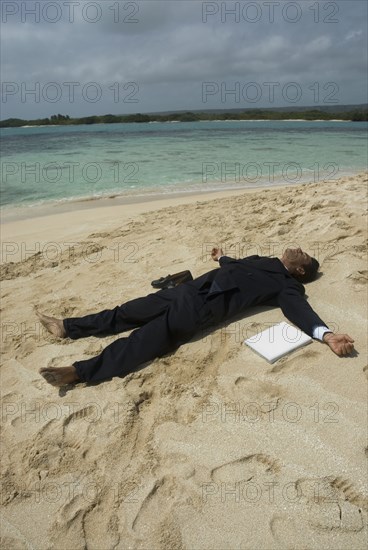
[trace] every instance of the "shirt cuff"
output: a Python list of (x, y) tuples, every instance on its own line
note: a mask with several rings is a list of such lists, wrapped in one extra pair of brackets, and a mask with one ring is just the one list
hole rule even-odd
[(318, 340), (323, 341), (323, 338), (324, 334), (328, 332), (331, 333), (333, 332), (325, 326), (318, 326), (313, 329), (313, 338)]

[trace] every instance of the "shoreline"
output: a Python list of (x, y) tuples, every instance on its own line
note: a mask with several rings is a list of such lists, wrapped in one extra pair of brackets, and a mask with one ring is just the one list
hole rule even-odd
[(86, 210), (103, 207), (131, 205), (161, 201), (172, 200), (194, 197), (210, 197), (214, 194), (219, 193), (234, 193), (252, 191), (259, 189), (263, 189), (295, 186), (309, 183), (309, 180), (296, 182), (271, 184), (269, 183), (249, 185), (247, 187), (236, 185), (227, 187), (207, 188), (204, 190), (194, 189), (151, 193), (129, 194), (109, 193), (99, 196), (87, 196), (67, 198), (22, 206), (18, 205), (7, 205), (2, 207), (0, 225), (57, 214)]
[(92, 234), (108, 232), (115, 228), (134, 223), (135, 219), (150, 215), (158, 218), (168, 210), (177, 211), (181, 220), (181, 213), (196, 206), (212, 209), (217, 202), (222, 205), (230, 201), (258, 200), (262, 202), (267, 194), (276, 196), (280, 194), (301, 193), (307, 195), (311, 193), (317, 194), (330, 187), (333, 193), (333, 187), (345, 182), (364, 179), (368, 172), (361, 172), (356, 174), (337, 179), (331, 186), (324, 182), (268, 186), (254, 188), (196, 193), (149, 197), (145, 200), (131, 200), (101, 199), (81, 201), (76, 201), (55, 209), (48, 208), (42, 211), (34, 212), (35, 216), (22, 219), (18, 218), (0, 224), (2, 245), (0, 259), (0, 264), (14, 263), (46, 251), (52, 246), (59, 248), (68, 248), (71, 241), (80, 243), (90, 239)]
[[(353, 122), (349, 119), (313, 119), (311, 120), (302, 118), (300, 119), (266, 119), (228, 119), (224, 120), (220, 119), (210, 120), (197, 120), (194, 122), (263, 122), (274, 122), (272, 121), (281, 122), (348, 122)], [(48, 127), (79, 126), (85, 126), (85, 124), (51, 124), (47, 125), (31, 125), (19, 126), (19, 128)], [(174, 120), (166, 121), (153, 120), (147, 122), (148, 124), (157, 123), (169, 124), (176, 123), (185, 123), (189, 121)], [(120, 122), (114, 123), (98, 122), (94, 124), (136, 124), (136, 122)], [(3, 128), (13, 128), (9, 126)]]
[[(353, 121), (349, 119), (307, 119), (303, 118), (297, 119), (292, 118), (290, 119), (268, 119), (262, 118), (260, 119), (225, 119), (227, 120), (219, 119), (208, 119), (210, 120), (202, 119), (194, 122), (266, 122), (274, 122), (272, 121), (281, 122), (349, 122)], [(85, 126), (85, 124), (45, 124), (41, 125), (34, 125), (12, 126), (5, 126), (1, 129), (18, 128), (33, 128), (52, 127), (75, 126)], [(184, 123), (189, 121), (174, 120), (166, 121), (155, 120), (147, 121), (148, 124), (164, 123), (165, 124), (180, 123)], [(136, 122), (120, 122), (112, 123), (100, 122), (96, 122), (95, 125), (102, 124), (136, 124)]]
[[(310, 180), (306, 177), (296, 182), (288, 182), (277, 180), (271, 184), (269, 180), (244, 186), (234, 183), (224, 187), (226, 181), (217, 187), (209, 187), (203, 190), (193, 189), (163, 192), (128, 194), (108, 192), (104, 195), (96, 196), (87, 196), (66, 198), (25, 205), (5, 205), (0, 208), (0, 226), (2, 227), (10, 223), (66, 213), (71, 212), (90, 210), (94, 208), (136, 205), (166, 201), (181, 199), (190, 199), (198, 197), (198, 200), (210, 200), (212, 196), (219, 193), (225, 196), (256, 190), (286, 188), (308, 184), (325, 183), (329, 182), (333, 184), (342, 178), (365, 174), (365, 170), (358, 170), (343, 172), (337, 178), (322, 180), (315, 182)], [(211, 182), (213, 186), (219, 182)]]
[[(250, 119), (201, 119), (193, 121), (177, 120), (166, 120), (162, 121), (158, 120), (152, 120), (144, 122), (98, 122), (94, 122), (91, 126), (106, 125), (116, 125), (123, 124), (121, 125), (140, 124), (169, 124), (178, 123), (182, 124), (194, 122), (203, 123), (217, 123), (221, 122), (225, 123), (238, 122), (306, 122), (310, 123), (317, 122), (327, 122), (325, 123), (334, 122), (355, 122), (351, 119), (341, 119), (337, 118), (331, 119), (315, 119), (295, 118), (279, 119), (254, 118)], [(77, 124), (28, 124), (20, 126), (2, 126), (0, 130), (17, 129), (40, 128), (63, 127), (76, 127), (89, 125), (85, 123), (79, 123)], [(356, 122), (367, 122), (364, 120), (359, 120)]]

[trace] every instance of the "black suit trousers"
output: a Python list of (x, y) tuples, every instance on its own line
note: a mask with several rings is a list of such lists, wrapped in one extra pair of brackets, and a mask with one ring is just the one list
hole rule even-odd
[(79, 318), (69, 318), (64, 320), (64, 326), (68, 337), (75, 339), (91, 336), (104, 336), (117, 334), (134, 329), (127, 337), (118, 339), (105, 348), (100, 355), (87, 360), (75, 362), (74, 366), (80, 379), (86, 382), (98, 382), (116, 376), (124, 376), (140, 365), (171, 352), (200, 332), (213, 324), (213, 317), (207, 301), (207, 292), (201, 292), (187, 284), (183, 284), (173, 289), (162, 290), (142, 298), (135, 299), (113, 309)]

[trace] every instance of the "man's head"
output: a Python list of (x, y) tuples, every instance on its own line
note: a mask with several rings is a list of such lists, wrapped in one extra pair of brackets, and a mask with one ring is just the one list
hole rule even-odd
[(303, 252), (301, 248), (293, 249), (287, 248), (283, 254), (281, 260), (292, 276), (302, 283), (307, 283), (312, 281), (315, 279), (319, 266), (318, 261), (314, 258)]

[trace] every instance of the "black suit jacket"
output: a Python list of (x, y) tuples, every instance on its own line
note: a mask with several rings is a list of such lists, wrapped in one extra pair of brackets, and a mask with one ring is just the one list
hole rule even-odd
[(197, 287), (199, 294), (204, 293), (216, 323), (221, 322), (244, 311), (246, 308), (257, 305), (268, 305), (281, 307), (284, 316), (306, 333), (312, 337), (315, 326), (327, 325), (313, 310), (304, 297), (305, 293), (304, 286), (291, 275), (279, 259), (266, 257), (252, 256), (238, 260), (224, 256), (220, 258), (220, 268), (211, 271), (186, 284)]

